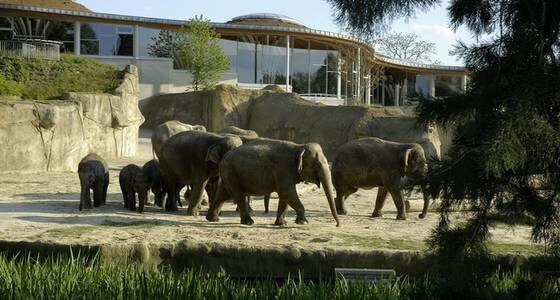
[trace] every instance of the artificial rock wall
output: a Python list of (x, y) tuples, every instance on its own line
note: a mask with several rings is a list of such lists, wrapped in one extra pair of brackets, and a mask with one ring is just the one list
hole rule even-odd
[(332, 157), (339, 146), (351, 140), (362, 137), (373, 136), (400, 142), (417, 142), (423, 139), (428, 139), (439, 153), (440, 143), (438, 132), (435, 128), (427, 126), (419, 126), (413, 114), (405, 113), (400, 108), (348, 106), (327, 106), (305, 100), (295, 93), (286, 93), (272, 87), (261, 90), (245, 90), (223, 85), (208, 91), (161, 95), (150, 99), (143, 107), (143, 113), (146, 117), (145, 127), (152, 128), (168, 120), (177, 120), (184, 123), (204, 125), (210, 131), (217, 132), (224, 127), (231, 125), (256, 131), (261, 137), (289, 140), (299, 143), (316, 142), (320, 144), (328, 157)]
[(124, 71), (123, 81), (117, 89), (109, 94), (68, 93), (63, 96), (63, 100), (36, 101), (32, 100), (0, 100), (0, 171), (75, 171), (81, 158), (90, 152), (94, 152), (106, 158), (127, 157), (136, 155), (138, 139), (138, 129), (144, 119), (138, 108), (138, 72), (135, 66), (127, 66)]

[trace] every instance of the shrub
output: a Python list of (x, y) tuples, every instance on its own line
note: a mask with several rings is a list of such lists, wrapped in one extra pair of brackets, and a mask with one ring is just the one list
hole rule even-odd
[(102, 93), (109, 92), (115, 89), (120, 82), (121, 76), (120, 72), (113, 66), (107, 65), (90, 59), (68, 55), (62, 55), (61, 61), (27, 60), (16, 57), (0, 57), (0, 78), (4, 78), (7, 82), (16, 82), (21, 88), (7, 90), (5, 95), (19, 96), (26, 99), (46, 100), (51, 99), (60, 99), (63, 93), (68, 92), (79, 92)]

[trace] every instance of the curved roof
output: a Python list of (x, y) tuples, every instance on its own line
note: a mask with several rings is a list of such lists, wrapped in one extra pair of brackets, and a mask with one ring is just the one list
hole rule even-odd
[(254, 14), (249, 14), (235, 17), (226, 23), (246, 24), (259, 25), (271, 25), (284, 26), (307, 27), (299, 21), (284, 15), (271, 13), (252, 13)]
[[(371, 53), (371, 59), (374, 59), (383, 66), (397, 68), (417, 72), (429, 72), (447, 74), (463, 74), (469, 72), (465, 67), (423, 64), (404, 61), (391, 58), (376, 53), (371, 44), (352, 36), (308, 28), (297, 21), (285, 16), (270, 14), (253, 14), (234, 18), (226, 23), (211, 23), (221, 35), (233, 34), (243, 32), (249, 34), (261, 34), (265, 33), (298, 35), (305, 38), (321, 40), (335, 43), (358, 46)], [(149, 27), (175, 30), (188, 23), (182, 20), (176, 20), (130, 16), (55, 8), (46, 8), (27, 5), (7, 4), (2, 3), (9, 0), (0, 0), (0, 9), (4, 9), (7, 15), (24, 12), (27, 16), (46, 17), (55, 14), (62, 19), (69, 18), (87, 21), (95, 21), (104, 20), (122, 24), (138, 24)], [(263, 20), (268, 21), (260, 24), (244, 23), (244, 20)], [(262, 19), (254, 17), (251, 18), (247, 16), (258, 16)]]
[(40, 7), (52, 8), (65, 9), (77, 11), (82, 11), (91, 12), (88, 8), (83, 5), (71, 0), (0, 0), (0, 4), (11, 4), (26, 5)]

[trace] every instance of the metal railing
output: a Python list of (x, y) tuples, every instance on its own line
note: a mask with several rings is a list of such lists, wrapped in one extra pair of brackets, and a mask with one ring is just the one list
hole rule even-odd
[(0, 56), (22, 57), (26, 59), (60, 60), (60, 42), (40, 40), (0, 40)]

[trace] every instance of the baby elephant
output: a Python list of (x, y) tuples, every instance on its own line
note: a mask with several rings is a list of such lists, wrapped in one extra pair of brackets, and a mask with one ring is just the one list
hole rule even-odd
[(164, 189), (162, 176), (160, 171), (159, 162), (155, 159), (149, 161), (142, 167), (142, 171), (146, 178), (150, 187), (151, 192), (154, 194), (154, 205), (161, 206), (163, 205), (163, 201), (166, 194), (166, 190)]
[[(332, 166), (332, 176), (333, 184), (336, 190), (336, 205), (339, 214), (346, 214), (344, 203), (345, 199), (360, 188), (368, 188), (379, 187), (374, 211), (371, 217), (381, 217), (384, 204), (388, 193), (390, 193), (397, 209), (397, 220), (406, 220), (405, 206), (401, 190), (401, 179), (405, 177), (412, 180), (423, 179), (427, 173), (427, 164), (423, 148), (418, 143), (398, 143), (370, 137), (351, 141), (340, 147), (335, 156)], [(424, 218), (427, 212), (429, 200), (424, 188), (424, 205), (422, 213), (419, 217)]]
[(106, 200), (107, 190), (109, 183), (109, 175), (107, 163), (99, 155), (92, 153), (84, 157), (80, 162), (78, 166), (78, 171), (81, 188), (79, 211), (81, 211), (84, 207), (88, 209), (92, 208), (92, 205), (90, 195), (90, 189), (93, 189), (94, 202), (93, 206), (98, 207), (105, 204)]
[(119, 181), (124, 201), (124, 207), (130, 210), (136, 210), (136, 194), (138, 194), (139, 204), (139, 208), (138, 212), (141, 213), (143, 212), (145, 202), (146, 202), (148, 191), (150, 187), (150, 183), (144, 174), (141, 168), (133, 164), (129, 164), (120, 171), (119, 177)]

